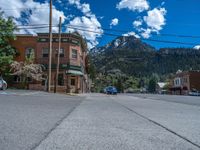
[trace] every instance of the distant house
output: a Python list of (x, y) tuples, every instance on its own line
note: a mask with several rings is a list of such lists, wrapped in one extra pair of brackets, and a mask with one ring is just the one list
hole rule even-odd
[(164, 82), (158, 82), (156, 88), (156, 92), (159, 94), (163, 94), (167, 92), (167, 89), (166, 91), (165, 86), (168, 84)]
[(196, 91), (200, 91), (200, 71), (192, 71), (180, 72), (181, 71), (177, 72), (172, 81), (171, 80), (171, 85), (170, 90), (171, 94), (178, 95), (187, 95), (190, 93), (188, 92)]

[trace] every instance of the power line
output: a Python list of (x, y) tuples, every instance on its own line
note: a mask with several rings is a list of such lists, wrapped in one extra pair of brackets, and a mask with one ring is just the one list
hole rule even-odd
[[(9, 9), (5, 9), (1, 8), (0, 10), (5, 11), (10, 11), (23, 10), (30, 10), (28, 9), (33, 10), (39, 9), (37, 10), (42, 9), (49, 9), (49, 7), (40, 7), (36, 8), (38, 7), (32, 8), (30, 8), (26, 7), (28, 8), (24, 7), (19, 7), (21, 8)], [(54, 8), (53, 8), (51, 9), (56, 9)]]
[[(175, 34), (159, 33), (160, 34), (151, 33), (152, 35), (157, 36), (166, 36), (171, 37), (186, 38), (192, 38), (199, 39), (200, 37), (200, 36), (190, 35)], [(129, 32), (130, 32), (132, 31), (124, 30), (111, 29), (98, 27), (97, 29), (100, 29), (107, 31), (116, 32), (125, 34)], [(49, 24), (31, 24), (29, 25), (17, 25), (18, 27), (25, 29), (33, 29), (31, 28), (26, 28), (24, 27), (28, 27), (37, 26), (35, 27), (39, 26), (38, 28), (41, 26), (45, 26)], [(88, 27), (75, 25), (64, 25), (67, 26), (76, 27), (85, 29), (85, 28), (89, 29), (96, 30), (95, 28)], [(54, 25), (55, 28), (57, 25)]]
[[(193, 45), (194, 46), (199, 44), (195, 43), (188, 43), (184, 42), (172, 41), (163, 40), (149, 39), (140, 38), (141, 40), (148, 41), (156, 42), (163, 43), (169, 43), (176, 44), (189, 45)], [(67, 27), (70, 28), (83, 31), (97, 33), (106, 35), (118, 37), (123, 35), (119, 35), (110, 33), (105, 33), (94, 31), (83, 29), (75, 28), (71, 27)]]
[[(152, 35), (159, 36), (165, 36), (174, 37), (189, 38), (200, 38), (200, 36), (185, 35), (177, 34), (171, 34), (161, 33), (159, 34), (151, 33)], [(100, 27), (97, 29), (102, 29), (106, 31), (112, 31), (117, 32), (124, 33), (124, 34), (129, 32), (131, 31), (125, 30), (119, 30), (115, 29), (101, 28)], [(86, 28), (88, 27), (80, 26), (75, 26), (78, 27), (82, 28)]]
[[(200, 36), (187, 35), (175, 34), (169, 34), (163, 33), (157, 34), (151, 33), (152, 35), (159, 36), (165, 36), (174, 37), (189, 38), (200, 38)], [(107, 31), (119, 32), (122, 33), (126, 34), (127, 33), (131, 31), (126, 30), (120, 30), (114, 29), (102, 28), (98, 27), (97, 29), (101, 29)], [(95, 28), (85, 27), (86, 26), (71, 25), (64, 25), (66, 26), (70, 27), (68, 26), (76, 27), (91, 29), (95, 30)], [(30, 24), (29, 26), (31, 26)]]
[[(92, 30), (84, 29), (75, 27), (71, 25), (64, 25), (68, 28), (72, 29), (86, 32), (95, 33), (100, 35), (102, 34), (104, 35), (116, 37), (121, 37), (119, 36), (123, 37), (123, 35), (116, 34), (105, 32), (100, 32)], [(194, 43), (182, 42), (176, 41), (160, 40), (154, 39), (148, 38), (150, 39), (140, 38), (140, 40), (147, 41), (155, 42), (164, 43), (179, 44), (184, 45), (188, 45), (193, 46), (198, 45), (198, 43)], [(33, 26), (17, 28), (19, 30), (26, 29), (30, 29), (28, 30), (32, 29), (49, 28), (49, 25), (44, 25), (46, 26)], [(57, 27), (55, 28), (59, 27), (57, 25), (55, 26), (56, 25), (52, 26), (53, 27)], [(124, 37), (126, 37), (125, 35)]]
[(18, 27), (21, 26), (25, 26), (23, 27), (30, 26), (45, 26), (50, 24), (28, 24), (30, 25), (26, 24), (28, 25), (17, 25)]

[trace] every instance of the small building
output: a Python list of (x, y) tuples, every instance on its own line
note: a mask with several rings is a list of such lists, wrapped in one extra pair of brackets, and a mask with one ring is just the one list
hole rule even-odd
[(158, 82), (156, 86), (156, 92), (159, 94), (166, 94), (167, 93), (167, 89), (166, 91), (165, 86), (168, 84), (164, 82)]
[(190, 71), (180, 72), (181, 71), (177, 72), (172, 81), (171, 82), (170, 93), (176, 95), (187, 95), (190, 93), (188, 92), (196, 91), (200, 91), (200, 71)]
[[(86, 42), (81, 35), (75, 32), (76, 33), (62, 33), (61, 36), (60, 64), (59, 68), (58, 83), (57, 88), (59, 92), (65, 92), (82, 93), (87, 92), (89, 87), (88, 82), (89, 82), (88, 73), (88, 67), (87, 46)], [(49, 52), (49, 33), (39, 33), (36, 35), (26, 35), (24, 34), (20, 35), (16, 35), (16, 40), (11, 41), (11, 45), (16, 48), (19, 54), (15, 59), (17, 61), (25, 61), (25, 58), (29, 56), (29, 55), (34, 53), (35, 63), (45, 65), (45, 71), (46, 75), (48, 74)], [(51, 84), (51, 90), (53, 90), (55, 81), (54, 81), (56, 73), (57, 60), (58, 52), (58, 44), (59, 38), (58, 40), (59, 35), (57, 33), (53, 33), (52, 44), (52, 64), (51, 69), (52, 67)], [(38, 90), (44, 90), (47, 88), (45, 84), (47, 80), (47, 76), (43, 77), (46, 78), (46, 81), (38, 82), (30, 80), (29, 83), (29, 89)], [(12, 86), (18, 86), (20, 82), (20, 77), (14, 76)]]

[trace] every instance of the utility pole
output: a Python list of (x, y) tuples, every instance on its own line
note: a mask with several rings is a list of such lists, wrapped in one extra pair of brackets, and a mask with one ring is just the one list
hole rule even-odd
[(55, 79), (54, 92), (55, 94), (57, 92), (58, 78), (59, 71), (60, 61), (60, 57), (61, 43), (61, 25), (62, 19), (60, 16), (59, 23), (59, 39), (58, 50), (57, 55), (58, 53), (57, 58), (57, 62), (56, 75)]
[(52, 58), (52, 0), (50, 0), (50, 6), (49, 21), (49, 65), (48, 70), (49, 68), (48, 73), (48, 92), (52, 91), (51, 90), (51, 72)]

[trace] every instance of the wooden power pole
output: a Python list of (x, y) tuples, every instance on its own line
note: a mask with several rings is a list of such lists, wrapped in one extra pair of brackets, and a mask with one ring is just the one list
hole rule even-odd
[(51, 73), (52, 59), (52, 0), (50, 0), (50, 6), (49, 21), (49, 59), (48, 74), (48, 92), (52, 91), (51, 90)]
[(62, 19), (60, 16), (59, 23), (59, 39), (58, 50), (57, 55), (58, 53), (57, 58), (57, 64), (56, 73), (55, 80), (54, 93), (58, 92), (57, 91), (58, 79), (59, 70), (60, 62), (60, 58), (61, 44), (61, 25)]

